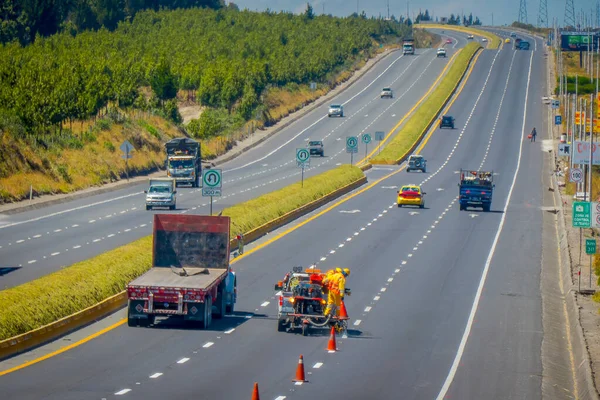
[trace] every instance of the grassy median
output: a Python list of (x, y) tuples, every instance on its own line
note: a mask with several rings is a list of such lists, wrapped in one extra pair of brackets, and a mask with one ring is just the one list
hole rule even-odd
[[(151, 249), (152, 237), (148, 236), (123, 246), (112, 250), (88, 260), (83, 261), (33, 281), (0, 292), (0, 341), (38, 328), (94, 305), (124, 290), (128, 282), (150, 269), (152, 258)], [(232, 217), (232, 235), (241, 232), (247, 232), (297, 208), (318, 199), (362, 178), (364, 174), (358, 167), (345, 165), (304, 180), (304, 189), (297, 183), (226, 209), (223, 214)]]
[(454, 25), (432, 24), (417, 24), (413, 26), (416, 28), (425, 29), (430, 28), (434, 29), (451, 30), (463, 32), (484, 37), (488, 40), (488, 44), (487, 49), (498, 49), (502, 41), (500, 37), (490, 32), (479, 29), (472, 27), (466, 27)]
[(471, 43), (464, 47), (456, 57), (445, 76), (431, 94), (400, 129), (399, 131), (389, 144), (375, 157), (371, 161), (372, 164), (398, 164), (414, 146), (415, 144), (426, 132), (431, 123), (436, 119), (441, 110), (446, 104), (460, 82), (468, 67), (470, 61), (479, 48), (481, 48), (480, 43)]

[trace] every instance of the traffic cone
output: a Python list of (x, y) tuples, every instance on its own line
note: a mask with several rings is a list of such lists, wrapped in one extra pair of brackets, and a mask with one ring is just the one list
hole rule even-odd
[(344, 301), (342, 299), (340, 307), (340, 314), (338, 318), (340, 320), (345, 320), (349, 319), (349, 316), (348, 316)]
[(258, 384), (259, 383), (255, 382), (253, 391), (252, 398), (251, 400), (260, 400), (260, 397), (258, 388)]
[(330, 336), (327, 349), (325, 349), (329, 352), (336, 352), (337, 350), (337, 348), (335, 336), (335, 327), (332, 326), (330, 334)]
[(293, 382), (308, 382), (305, 378), (305, 372), (304, 368), (303, 355), (300, 355), (298, 364), (296, 372), (296, 376), (293, 380)]

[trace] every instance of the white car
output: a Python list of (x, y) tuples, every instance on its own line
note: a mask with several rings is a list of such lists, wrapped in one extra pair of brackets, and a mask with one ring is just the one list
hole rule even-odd
[(472, 35), (468, 35), (468, 39), (472, 39), (475, 37)]
[(341, 105), (335, 104), (331, 104), (328, 111), (328, 117), (335, 116), (343, 117), (344, 116), (343, 111), (343, 106)]
[(443, 48), (438, 48), (437, 51), (437, 57), (444, 57), (448, 56), (446, 54), (446, 50)]
[(482, 38), (482, 42), (487, 42), (487, 38)]
[(386, 97), (393, 98), (393, 92), (391, 88), (387, 87), (383, 88), (380, 94), (380, 96), (381, 98)]

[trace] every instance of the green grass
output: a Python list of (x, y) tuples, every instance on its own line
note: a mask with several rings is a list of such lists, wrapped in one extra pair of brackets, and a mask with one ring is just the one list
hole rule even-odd
[[(151, 265), (151, 250), (152, 236), (147, 236), (124, 246), (112, 250), (88, 260), (80, 262), (38, 279), (16, 287), (0, 291), (0, 340), (16, 336), (46, 325), (96, 304), (124, 290), (128, 282), (147, 271)], [(364, 174), (358, 167), (345, 165), (304, 180), (304, 189), (297, 183), (226, 209), (223, 214), (232, 217), (232, 236), (240, 232), (247, 232), (297, 208), (313, 201), (362, 178)]]
[(476, 52), (481, 46), (477, 43), (470, 43), (457, 55), (453, 63), (445, 76), (431, 94), (401, 128), (392, 141), (382, 150), (380, 154), (372, 159), (370, 163), (377, 164), (397, 164), (415, 144), (426, 130), (431, 121), (436, 118), (442, 107), (444, 106), (466, 71), (470, 61)]

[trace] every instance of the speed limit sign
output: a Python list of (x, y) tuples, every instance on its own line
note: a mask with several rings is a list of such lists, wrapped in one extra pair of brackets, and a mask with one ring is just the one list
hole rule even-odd
[(583, 181), (583, 173), (582, 169), (578, 168), (572, 168), (570, 172), (570, 181), (578, 183)]

